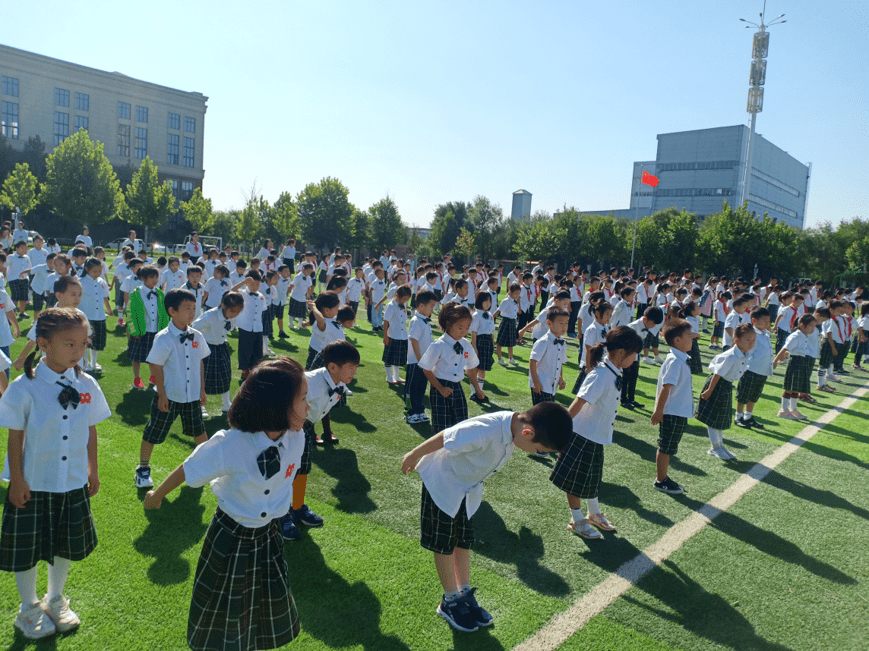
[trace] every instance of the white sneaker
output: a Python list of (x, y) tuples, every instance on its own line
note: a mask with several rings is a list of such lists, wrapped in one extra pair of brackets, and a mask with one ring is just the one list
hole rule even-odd
[(654, 362), (661, 364), (664, 362), (664, 359), (658, 355), (654, 358)]
[(723, 454), (727, 456), (727, 460), (735, 460), (738, 458), (732, 452), (723, 445), (722, 445), (720, 449), (720, 450)]
[(205, 407), (201, 407), (201, 414), (203, 419), (205, 419), (209, 418), (209, 416), (208, 412)]
[(411, 415), (407, 415), (405, 419), (407, 424), (415, 424), (419, 422), (418, 414), (409, 414)]
[(27, 639), (39, 639), (47, 637), (56, 633), (57, 629), (48, 614), (43, 608), (40, 602), (27, 610), (19, 613), (16, 617), (14, 624), (22, 633)]
[(502, 359), (504, 358), (498, 358), (497, 363), (502, 366), (507, 366), (507, 363)]
[(137, 467), (135, 474), (135, 484), (137, 488), (152, 488), (154, 484), (150, 474), (150, 468), (145, 468)]
[(652, 358), (648, 357), (643, 357), (642, 360), (643, 363), (649, 364), (653, 364), (653, 362)]
[(93, 367), (89, 363), (85, 363), (82, 367), (82, 371), (88, 373), (92, 372), (93, 371)]
[(102, 366), (98, 364), (94, 364), (93, 366), (93, 370), (96, 372), (101, 372), (103, 371), (103, 367)]
[(707, 452), (708, 455), (713, 456), (725, 461), (732, 460), (725, 448), (722, 447), (718, 448), (710, 448)]
[(47, 613), (58, 632), (65, 633), (79, 626), (81, 622), (76, 613), (72, 611), (69, 605), (69, 600), (62, 596), (57, 597), (48, 602), (48, 595), (45, 595), (41, 603), (42, 607)]
[(418, 415), (419, 417), (419, 421), (420, 423), (429, 422), (429, 417), (424, 413), (422, 413)]
[(777, 415), (780, 418), (788, 420), (795, 420), (795, 418), (789, 410), (780, 409)]

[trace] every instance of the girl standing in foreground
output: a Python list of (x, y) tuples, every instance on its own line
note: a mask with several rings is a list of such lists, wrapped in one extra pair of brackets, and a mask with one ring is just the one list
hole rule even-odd
[(188, 645), (193, 650), (228, 649), (249, 650), (278, 648), (292, 641), (299, 633), (298, 613), (288, 584), (288, 573), (278, 519), (287, 513), (292, 501), (292, 486), (305, 444), (303, 428), (310, 406), (306, 400), (307, 381), (301, 365), (285, 357), (258, 364), (241, 386), (227, 417), (232, 429), (219, 431), (199, 447), (154, 491), (149, 491), (144, 501), (145, 509), (159, 508), (163, 498), (184, 482), (195, 488), (209, 483), (220, 504), (207, 531), (195, 576), (187, 632)]
[[(604, 341), (594, 345), (588, 353), (589, 371), (568, 411), (573, 419), (573, 434), (567, 448), (561, 453), (550, 477), (551, 482), (566, 493), (572, 519), (567, 528), (574, 533), (588, 539), (601, 539), (602, 535), (594, 527), (606, 531), (614, 531), (616, 527), (601, 513), (598, 498), (602, 478), (604, 446), (612, 444), (613, 428), (620, 397), (623, 370), (632, 365), (643, 346), (643, 340), (634, 330), (626, 326), (620, 326), (607, 333)], [(589, 517), (584, 517), (580, 499), (586, 499)]]
[[(45, 355), (33, 370), (34, 352), (25, 361), (24, 373), (11, 384), (0, 400), (0, 427), (10, 428), (8, 456), (11, 479), (0, 530), (0, 570), (14, 572), (22, 603), (14, 624), (27, 638), (36, 639), (71, 630), (81, 623), (62, 594), (71, 563), (85, 558), (96, 548), (97, 538), (89, 501), (99, 490), (96, 425), (110, 416), (110, 410), (98, 383), (78, 367), (87, 347), (89, 327), (87, 319), (73, 308), (49, 308), (41, 314), (36, 324), (37, 345)], [(36, 594), (37, 564), (40, 559), (48, 563), (48, 592), (40, 602)]]

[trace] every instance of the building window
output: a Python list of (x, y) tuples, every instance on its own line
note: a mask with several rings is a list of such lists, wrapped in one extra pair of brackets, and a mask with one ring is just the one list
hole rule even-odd
[(136, 138), (135, 157), (139, 159), (144, 159), (147, 155), (147, 129), (141, 128), (136, 128)]
[(182, 181), (181, 188), (181, 201), (189, 201), (193, 194), (193, 183), (188, 181)]
[[(17, 103), (2, 101), (2, 123), (0, 123), (0, 135), (13, 139), (19, 139), (19, 132), (18, 111), (19, 107)], [(7, 78), (4, 77), (4, 85)]]
[(168, 117), (168, 128), (175, 130), (180, 130), (181, 126), (181, 119), (179, 114), (169, 112)]
[(687, 188), (665, 189), (657, 188), (654, 193), (655, 197), (688, 197), (711, 196), (729, 196), (733, 193), (731, 188)]
[(75, 131), (77, 132), (81, 129), (88, 131), (89, 119), (87, 116), (75, 116)]
[(70, 95), (68, 90), (61, 89), (59, 88), (55, 88), (55, 105), (63, 107), (69, 107)]
[(674, 171), (687, 171), (702, 170), (725, 169), (732, 169), (738, 166), (739, 161), (697, 161), (693, 162), (673, 163), (659, 163), (656, 167), (657, 172)]
[(83, 111), (89, 111), (89, 96), (90, 95), (76, 92), (75, 95), (75, 106), (76, 110)]
[(185, 117), (184, 120), (184, 131), (190, 133), (195, 133), (196, 122), (195, 118)]
[(123, 119), (130, 119), (131, 113), (131, 106), (129, 103), (119, 102), (118, 105), (118, 118)]
[(65, 140), (69, 135), (69, 114), (61, 112), (55, 112), (54, 129), (54, 143), (56, 147)]
[(794, 188), (783, 183), (766, 174), (759, 171), (755, 168), (752, 168), (752, 176), (767, 182), (776, 187), (789, 193), (796, 197), (800, 197), (800, 192)]
[(749, 197), (750, 200), (760, 205), (787, 215), (793, 218), (798, 217), (796, 212), (752, 194)]
[(118, 128), (117, 155), (121, 157), (130, 157), (130, 135), (131, 129), (130, 125), (120, 124), (119, 123)]
[(170, 180), (173, 197), (175, 197), (176, 201), (179, 199), (179, 180), (175, 179)]
[(195, 149), (195, 143), (194, 138), (186, 137), (184, 138), (183, 161), (183, 166), (188, 167), (194, 167)]
[(146, 107), (136, 106), (136, 121), (142, 123), (148, 123), (148, 108)]
[(167, 153), (168, 151), (167, 162), (170, 164), (177, 165), (179, 164), (180, 144), (180, 136), (177, 134), (168, 134), (168, 140)]
[(17, 97), (19, 93), (19, 82), (18, 78), (14, 78), (5, 76), (2, 76), (2, 93), (6, 95)]

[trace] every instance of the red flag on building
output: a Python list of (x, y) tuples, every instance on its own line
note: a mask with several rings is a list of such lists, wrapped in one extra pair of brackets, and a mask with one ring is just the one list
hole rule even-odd
[(654, 187), (658, 185), (659, 181), (658, 177), (654, 176), (643, 170), (642, 174), (641, 183)]

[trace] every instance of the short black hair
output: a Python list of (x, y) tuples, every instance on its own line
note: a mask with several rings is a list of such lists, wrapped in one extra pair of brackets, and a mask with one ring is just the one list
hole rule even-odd
[(657, 325), (663, 322), (664, 318), (663, 311), (658, 307), (648, 307), (644, 312), (643, 316), (651, 321)]
[(687, 321), (683, 319), (672, 319), (663, 329), (663, 335), (668, 346), (672, 346), (675, 339), (687, 333), (691, 333), (691, 324)]
[[(86, 249), (77, 247), (73, 249), (72, 253), (72, 257), (78, 257), (87, 256), (88, 254)], [(19, 241), (16, 247), (22, 243), (27, 244), (23, 241)]]
[(258, 282), (262, 282), (263, 276), (261, 272), (257, 270), (251, 270), (247, 275), (247, 277), (253, 280)]
[(340, 299), (338, 294), (332, 291), (326, 291), (318, 295), (315, 301), (315, 305), (318, 310), (329, 309), (329, 308), (338, 307), (340, 303)]
[(196, 265), (191, 265), (187, 268), (186, 272), (188, 276), (192, 273), (198, 273), (202, 274), (203, 270), (200, 266)]
[(196, 302), (196, 298), (194, 294), (187, 289), (177, 288), (178, 289), (173, 289), (166, 293), (164, 299), (164, 307), (167, 312), (171, 309), (179, 309), (183, 302), (187, 301)]
[(343, 323), (355, 321), (356, 317), (356, 313), (352, 310), (354, 309), (347, 304), (339, 309), (337, 313), (335, 318), (339, 323)]
[(563, 405), (553, 402), (542, 402), (523, 413), (523, 418), (534, 432), (532, 440), (552, 450), (560, 452), (566, 448), (571, 438), (573, 429), (572, 420), (567, 410)]
[(484, 309), (483, 304), (488, 300), (491, 310), (492, 304), (492, 298), (491, 294), (487, 291), (483, 291), (478, 293), (475, 299), (475, 308), (479, 310)]
[(418, 293), (416, 297), (416, 306), (427, 304), (433, 302), (437, 302), (437, 296), (433, 291), (425, 290)]
[(771, 318), (771, 313), (767, 308), (763, 307), (756, 307), (751, 310), (750, 317), (753, 320), (759, 319), (765, 317)]
[(146, 278), (153, 277), (159, 277), (159, 272), (157, 268), (151, 265), (143, 264), (136, 274), (138, 278), (144, 281)]
[(547, 310), (546, 321), (552, 321), (559, 317), (570, 317), (570, 313), (563, 308), (554, 305)]
[(305, 382), (305, 371), (298, 362), (287, 357), (282, 357), (262, 362), (254, 367), (241, 385), (228, 413), (228, 421), (233, 428), (250, 433), (287, 430), (290, 426), (290, 411)]
[(322, 354), (323, 360), (325, 365), (333, 363), (340, 367), (347, 364), (359, 365), (361, 360), (360, 354), (353, 344), (345, 340), (339, 340), (331, 343), (324, 347)]
[(227, 308), (242, 307), (244, 304), (244, 298), (238, 291), (226, 291), (221, 298), (220, 307)]

